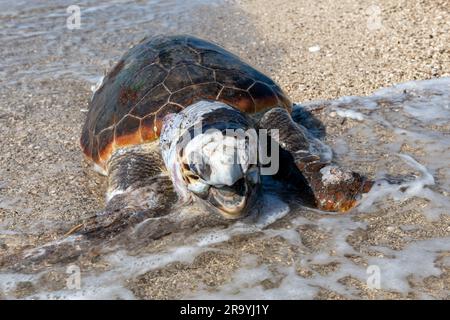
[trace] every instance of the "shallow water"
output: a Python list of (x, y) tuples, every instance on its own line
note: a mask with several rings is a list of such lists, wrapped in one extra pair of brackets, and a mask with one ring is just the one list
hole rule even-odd
[(50, 2), (24, 1), (1, 1), (0, 6), (0, 21), (2, 25), (0, 32), (0, 44), (3, 52), (0, 67), (0, 83), (11, 84), (28, 82), (33, 79), (68, 77), (85, 79), (95, 83), (99, 73), (107, 69), (126, 49), (130, 44), (138, 41), (147, 35), (162, 33), (185, 32), (190, 30), (190, 25), (194, 24), (196, 19), (193, 13), (203, 6), (214, 6), (221, 3), (221, 0), (150, 0), (132, 1), (126, 0), (100, 1), (86, 0), (75, 3), (80, 7), (80, 28), (69, 29), (67, 25), (74, 21), (70, 18), (72, 11), (66, 11), (75, 2), (68, 0), (59, 0)]

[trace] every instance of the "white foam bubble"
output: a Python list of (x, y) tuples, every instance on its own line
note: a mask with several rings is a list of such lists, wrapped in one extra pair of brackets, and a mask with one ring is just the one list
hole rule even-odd
[(361, 113), (353, 110), (345, 109), (336, 109), (336, 114), (341, 117), (344, 118), (355, 119), (353, 120), (363, 121), (364, 119), (364, 115)]
[(449, 240), (438, 238), (429, 240), (414, 242), (409, 244), (402, 250), (384, 250), (385, 253), (395, 258), (373, 258), (369, 259), (369, 265), (377, 265), (380, 269), (380, 274), (381, 286), (385, 289), (406, 293), (411, 289), (407, 277), (412, 276), (416, 279), (422, 279), (433, 275), (438, 276), (443, 272), (434, 265), (440, 251), (449, 251)]
[(434, 184), (434, 178), (425, 167), (416, 161), (409, 155), (402, 154), (398, 155), (405, 160), (410, 166), (419, 171), (421, 175), (415, 179), (397, 184), (390, 183), (390, 182), (381, 180), (377, 182), (368, 194), (364, 195), (363, 200), (357, 209), (362, 212), (377, 209), (373, 205), (375, 201), (384, 201), (389, 197), (390, 197), (397, 201), (404, 201), (414, 196), (423, 195), (426, 190), (424, 189), (426, 186)]

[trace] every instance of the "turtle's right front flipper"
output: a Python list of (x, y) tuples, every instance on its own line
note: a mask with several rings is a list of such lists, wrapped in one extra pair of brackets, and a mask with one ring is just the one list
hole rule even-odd
[(84, 220), (78, 225), (73, 227), (68, 233), (82, 234), (89, 237), (104, 238), (119, 234), (124, 230), (149, 218), (157, 218), (168, 214), (170, 210), (177, 202), (177, 196), (169, 176), (161, 170), (164, 166), (157, 143), (141, 144), (124, 148), (113, 154), (108, 162), (108, 188), (106, 209)]
[[(161, 175), (151, 178), (147, 178), (145, 186), (130, 189), (120, 194), (115, 195), (107, 204), (104, 210), (87, 218), (68, 230), (64, 228), (59, 228), (56, 233), (61, 236), (53, 241), (32, 249), (28, 249), (11, 255), (0, 257), (0, 268), (7, 270), (33, 272), (46, 270), (50, 266), (63, 266), (72, 264), (81, 265), (95, 261), (100, 256), (105, 255), (118, 246), (122, 247), (129, 246), (136, 247), (153, 241), (186, 227), (186, 223), (182, 225), (177, 224), (176, 213), (169, 212), (176, 200), (170, 179), (166, 176)], [(138, 242), (136, 238), (136, 231), (139, 236)]]
[(278, 129), (278, 135), (271, 135), (281, 148), (291, 154), (295, 164), (306, 180), (313, 194), (317, 207), (322, 210), (344, 212), (349, 210), (355, 206), (360, 195), (369, 191), (373, 183), (362, 176), (358, 173), (342, 168), (330, 162), (321, 161), (319, 156), (311, 153), (309, 147), (309, 142), (306, 135), (306, 129), (294, 122), (288, 112), (281, 108), (276, 108), (267, 112), (260, 121), (259, 126), (263, 129), (267, 129), (270, 135), (270, 129)]

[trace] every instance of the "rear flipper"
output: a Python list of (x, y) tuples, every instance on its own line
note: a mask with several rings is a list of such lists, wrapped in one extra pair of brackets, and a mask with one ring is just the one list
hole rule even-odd
[[(321, 161), (320, 156), (310, 153), (309, 142), (306, 135), (306, 129), (294, 122), (289, 114), (285, 109), (280, 108), (276, 108), (267, 112), (260, 121), (259, 126), (263, 129), (267, 129), (272, 138), (279, 144), (282, 149), (290, 153), (293, 158), (295, 165), (301, 172), (313, 194), (316, 206), (322, 210), (344, 212), (349, 210), (354, 207), (362, 194), (367, 192), (371, 189), (373, 182), (355, 172), (350, 171), (330, 162)], [(278, 129), (278, 135), (270, 133), (270, 129)]]

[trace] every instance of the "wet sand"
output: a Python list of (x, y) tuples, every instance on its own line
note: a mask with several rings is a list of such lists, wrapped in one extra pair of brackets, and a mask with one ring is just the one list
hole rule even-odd
[[(39, 27), (58, 29), (50, 39), (36, 35), (25, 38), (3, 35), (0, 44), (4, 49), (2, 53), (0, 100), (0, 225), (0, 252), (3, 257), (59, 238), (64, 231), (103, 207), (105, 182), (83, 159), (78, 144), (79, 135), (91, 94), (92, 75), (101, 75), (129, 46), (148, 34), (165, 33), (191, 33), (217, 42), (263, 70), (281, 85), (296, 102), (339, 98), (345, 95), (367, 95), (379, 88), (410, 80), (437, 78), (450, 75), (450, 1), (378, 1), (382, 21), (368, 28), (372, 2), (298, 1), (273, 1), (259, 0), (233, 2), (215, 6), (200, 5), (184, 15), (165, 14), (126, 28), (109, 24), (106, 15), (95, 21), (97, 28), (69, 32), (63, 27), (65, 15)], [(265, 264), (269, 275), (260, 284), (259, 290), (277, 288), (285, 276), (281, 270), (285, 267), (295, 265), (297, 274), (305, 279), (319, 275), (331, 274), (339, 269), (339, 262), (297, 264), (302, 256), (333, 247), (337, 239), (317, 222), (324, 216), (316, 211), (299, 208), (274, 224), (274, 230), (297, 226), (291, 220), (300, 216), (310, 221), (294, 230), (300, 235), (302, 245), (296, 246), (274, 232), (270, 238), (258, 232), (235, 236), (222, 243), (214, 244), (191, 260), (177, 262), (140, 274), (129, 274), (126, 286), (136, 298), (176, 298), (195, 296), (198, 291), (211, 292), (228, 283), (248, 255), (255, 258), (254, 265)], [(426, 207), (426, 200), (413, 198), (402, 204), (391, 200), (380, 210), (350, 218), (366, 223), (343, 240), (359, 253), (345, 258), (357, 265), (367, 266), (367, 257), (375, 253), (367, 252), (367, 246), (383, 246), (396, 250), (402, 250), (408, 242), (450, 237), (450, 221), (447, 214), (436, 221), (428, 221), (420, 208)], [(418, 280), (411, 276), (412, 291), (371, 290), (356, 277), (349, 275), (339, 280), (341, 285), (356, 292), (352, 295), (346, 295), (324, 285), (312, 296), (317, 299), (364, 298), (418, 298), (421, 291), (434, 298), (449, 298), (450, 268), (443, 264), (440, 275)], [(314, 113), (327, 127), (326, 141), (332, 146), (356, 124), (352, 119), (344, 123), (325, 109)], [(64, 269), (55, 268), (40, 281), (47, 291), (56, 290), (64, 286)], [(38, 292), (36, 284), (24, 281), (0, 295), (7, 297), (26, 297)], [(184, 243), (176, 236), (171, 236), (139, 249), (135, 255), (157, 251), (169, 244)], [(351, 167), (374, 177), (381, 168), (375, 162), (351, 162)], [(350, 136), (347, 141), (350, 148), (362, 154), (370, 152), (364, 142)], [(2, 22), (12, 24), (30, 20), (31, 13), (17, 17), (1, 16)], [(99, 271), (109, 265), (88, 261), (86, 270)], [(392, 134), (388, 130), (380, 132), (381, 143), (389, 143)], [(416, 225), (415, 232), (404, 232), (401, 225)], [(391, 158), (391, 171), (401, 170)], [(445, 133), (449, 126), (438, 126), (436, 130)], [(408, 151), (420, 158), (420, 149)], [(34, 14), (38, 15), (41, 9), (36, 8)]]

